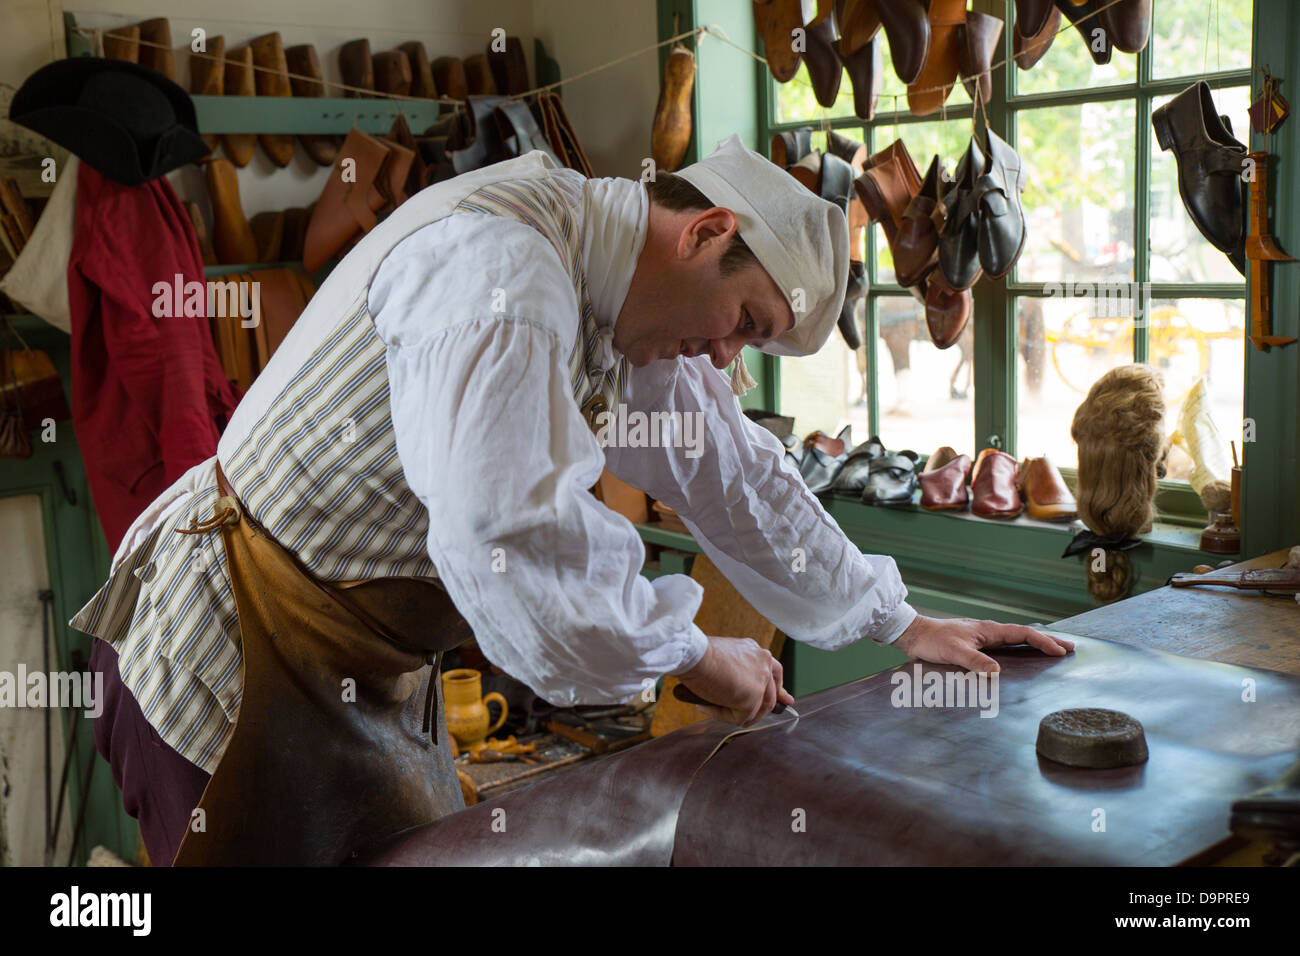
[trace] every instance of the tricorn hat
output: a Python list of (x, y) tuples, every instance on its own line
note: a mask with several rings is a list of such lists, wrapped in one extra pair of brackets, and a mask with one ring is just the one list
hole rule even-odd
[(88, 57), (72, 57), (53, 62), (30, 74), (11, 102), (9, 119), (63, 146), (106, 177), (123, 185), (136, 186), (206, 156), (209, 150), (198, 135), (194, 106), (187, 92), (159, 72), (125, 61)]

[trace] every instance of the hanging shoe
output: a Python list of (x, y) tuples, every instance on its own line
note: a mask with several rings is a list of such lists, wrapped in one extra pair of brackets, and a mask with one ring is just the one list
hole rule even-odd
[(771, 143), (771, 161), (783, 169), (788, 169), (810, 154), (812, 129), (805, 126), (796, 130), (774, 134)]
[(805, 49), (803, 57), (815, 98), (819, 105), (828, 108), (834, 106), (838, 95), (843, 74), (843, 65), (839, 55), (836, 34), (836, 24), (833, 8), (828, 5), (826, 10), (805, 26)]
[[(298, 98), (319, 98), (325, 96), (321, 65), (314, 46), (310, 44), (302, 44), (285, 49), (285, 56), (288, 67), (292, 94)], [(297, 139), (309, 157), (319, 166), (332, 166), (344, 138), (336, 135), (300, 134)]]
[[(288, 97), (292, 95), (287, 60), (279, 32), (273, 32), (255, 38), (249, 42), (254, 61), (257, 95), (268, 97)], [(264, 151), (276, 166), (287, 167), (293, 159), (294, 139), (293, 135), (269, 134), (259, 134), (258, 139)]]
[(686, 154), (692, 134), (691, 100), (695, 68), (695, 57), (684, 45), (676, 44), (666, 58), (661, 88), (652, 126), (652, 157), (656, 170), (672, 172), (679, 168)]
[(966, 0), (930, 0), (927, 17), (930, 29), (930, 40), (923, 67), (913, 83), (908, 85), (908, 106), (913, 115), (924, 116), (939, 111), (948, 98), (959, 73), (959, 53), (958, 30), (966, 20)]
[(1015, 0), (1015, 23), (1024, 36), (1034, 36), (1041, 33), (1054, 12), (1059, 19), (1059, 12), (1055, 8), (1054, 0)]
[(866, 122), (874, 118), (878, 105), (883, 83), (883, 64), (881, 40), (878, 34), (850, 55), (844, 54), (842, 36), (840, 57), (848, 74), (853, 94), (855, 116)]
[(1069, 0), (1057, 0), (1057, 7), (1076, 28), (1082, 37), (1087, 51), (1097, 65), (1104, 65), (1110, 62), (1113, 44), (1103, 21), (1097, 15), (1100, 4), (1095, 0), (1087, 0), (1082, 4), (1077, 4)]
[(803, 21), (801, 0), (753, 0), (752, 7), (757, 35), (763, 40), (765, 56), (772, 76), (779, 83), (786, 83), (796, 75), (803, 55), (795, 50), (794, 31), (803, 27)]
[(1021, 197), (1026, 181), (1023, 163), (1017, 153), (991, 129), (986, 129), (987, 161), (984, 174), (977, 183), (979, 211), (978, 242), (980, 264), (985, 274), (994, 279), (1002, 278), (1013, 268), (1025, 245), (1027, 234)]
[(827, 134), (827, 142), (828, 152), (847, 162), (853, 170), (855, 176), (860, 175), (865, 169), (865, 165), (869, 157), (867, 148), (864, 143), (849, 136), (844, 135), (834, 130), (829, 130)]
[(928, 333), (933, 344), (941, 350), (949, 348), (958, 341), (969, 321), (973, 310), (973, 295), (969, 289), (957, 291), (948, 286), (941, 270), (935, 268), (923, 282), (925, 289), (925, 316)]
[(846, 296), (836, 325), (849, 349), (856, 352), (863, 344), (857, 321), (856, 312), (857, 305), (866, 294), (866, 276), (864, 263), (857, 260), (851, 260), (846, 289)]
[(1152, 16), (1152, 0), (1120, 0), (1108, 4), (1101, 9), (1099, 18), (1115, 48), (1125, 53), (1136, 54), (1146, 47), (1149, 40)]
[[(227, 52), (225, 60), (224, 96), (256, 96), (253, 51), (248, 45)], [(246, 167), (251, 160), (258, 140), (257, 134), (222, 134), (222, 143), (225, 154), (236, 167)]]
[(946, 218), (946, 209), (943, 204), (944, 180), (940, 157), (935, 155), (916, 193), (902, 212), (894, 241), (891, 245), (896, 279), (901, 286), (912, 286), (926, 278), (937, 265), (939, 236)]
[(546, 137), (538, 125), (528, 104), (521, 100), (505, 100), (496, 107), (495, 114), (500, 134), (506, 153), (512, 156), (522, 155), (533, 150), (540, 150), (547, 154), (558, 167), (564, 165), (554, 153)]
[(904, 213), (921, 188), (921, 177), (902, 140), (897, 140), (887, 148), (869, 158), (864, 173), (854, 181), (855, 193), (865, 209), (870, 220), (880, 224), (892, 253), (896, 255), (895, 248)]
[(1000, 18), (975, 11), (968, 11), (965, 23), (958, 29), (958, 65), (963, 84), (972, 101), (976, 99), (977, 90), (982, 102), (987, 104), (992, 96), (992, 63), (999, 49), (1004, 24)]
[(945, 221), (939, 242), (939, 265), (948, 287), (956, 291), (969, 289), (982, 275), (979, 260), (979, 207), (980, 197), (978, 186), (985, 169), (986, 159), (973, 136), (955, 171), (954, 178), (943, 197), (945, 209)]
[(1043, 26), (1038, 32), (1031, 35), (1022, 32), (1019, 17), (1013, 31), (1013, 56), (1018, 68), (1028, 70), (1038, 63), (1050, 48), (1060, 29), (1061, 15), (1060, 10), (1054, 4), (1050, 4), (1050, 8)]
[(841, 22), (841, 35), (847, 44), (841, 49), (845, 55), (852, 56), (873, 39), (882, 27), (889, 46), (894, 69), (900, 81), (906, 85), (916, 82), (925, 63), (931, 42), (931, 26), (922, 0), (847, 0)]
[(1247, 165), (1247, 149), (1225, 127), (1214, 103), (1208, 83), (1198, 81), (1151, 114), (1157, 140), (1162, 150), (1172, 151), (1177, 162), (1179, 193), (1191, 219), (1203, 236), (1227, 256), (1240, 273), (1245, 274), (1244, 238), (1245, 234), (1245, 209), (1242, 174)]

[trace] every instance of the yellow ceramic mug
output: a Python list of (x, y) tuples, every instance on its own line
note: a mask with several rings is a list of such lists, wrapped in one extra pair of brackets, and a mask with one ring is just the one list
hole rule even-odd
[[(483, 740), (503, 725), (508, 713), (508, 704), (501, 694), (494, 692), (482, 696), (481, 685), (481, 673), (473, 669), (453, 669), (441, 675), (447, 728), (460, 747), (467, 748)], [(491, 700), (499, 704), (501, 712), (495, 723), (491, 722), (487, 704)]]

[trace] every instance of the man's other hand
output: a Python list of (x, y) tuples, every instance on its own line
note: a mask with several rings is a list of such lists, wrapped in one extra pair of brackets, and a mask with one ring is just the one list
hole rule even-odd
[(1073, 642), (1043, 634), (1027, 626), (1004, 624), (985, 620), (963, 619), (935, 619), (919, 616), (892, 644), (911, 658), (935, 663), (960, 665), (973, 671), (995, 673), (1000, 671), (1000, 664), (980, 651), (989, 648), (1027, 644), (1050, 656), (1064, 656), (1074, 648)]
[(711, 637), (705, 654), (694, 668), (678, 676), (681, 683), (701, 698), (711, 702), (713, 706), (697, 705), (703, 711), (718, 720), (743, 726), (752, 724), (772, 711), (778, 701), (787, 705), (794, 704), (794, 699), (783, 687), (783, 670), (780, 662), (750, 638)]

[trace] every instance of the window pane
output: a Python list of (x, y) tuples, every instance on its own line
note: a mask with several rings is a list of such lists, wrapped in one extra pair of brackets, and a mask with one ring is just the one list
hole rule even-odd
[[(1015, 89), (1018, 94), (1045, 93), (1136, 82), (1136, 56), (1113, 50), (1109, 64), (1096, 65), (1088, 51), (1083, 35), (1062, 15), (1061, 27), (1050, 48), (1038, 63), (1028, 70), (1022, 70), (1012, 63), (1008, 68), (1013, 70), (1015, 75)], [(1080, 25), (1090, 30), (1091, 20)], [(1013, 29), (1010, 18), (1006, 29)]]
[(778, 84), (771, 80), (770, 74), (766, 77), (776, 92), (776, 123), (819, 121), (824, 115), (830, 118), (853, 117), (853, 102), (852, 89), (847, 73), (842, 71), (841, 83), (834, 106), (828, 109), (821, 107), (815, 98), (806, 65), (801, 65), (798, 72), (788, 83)]
[[(1203, 238), (1192, 221), (1179, 195), (1177, 162), (1173, 154), (1162, 150), (1152, 135), (1152, 151), (1150, 213), (1151, 275), (1153, 282), (1244, 282), (1243, 277), (1224, 255)], [(1249, 105), (1249, 91), (1246, 86), (1212, 91), (1218, 113), (1227, 115), (1235, 136), (1244, 142), (1249, 132), (1247, 109)], [(1166, 96), (1153, 101), (1153, 110), (1167, 103), (1172, 97)]]
[[(824, 346), (815, 354), (805, 357), (781, 359), (780, 386), (780, 409), (782, 414), (795, 417), (794, 433), (801, 438), (816, 429), (835, 435), (845, 424), (851, 424), (854, 443), (867, 439), (867, 408), (865, 394), (865, 346), (856, 354), (848, 349), (839, 331), (835, 329)], [(860, 302), (858, 309), (859, 328), (862, 328), (863, 307)]]
[[(1153, 301), (1150, 318), (1150, 356), (1152, 365), (1159, 369), (1164, 378), (1169, 432), (1178, 427), (1178, 417), (1189, 390), (1201, 376), (1206, 376), (1210, 415), (1222, 439), (1221, 463), (1230, 464), (1229, 441), (1237, 440), (1239, 457), (1243, 418), (1244, 372), (1243, 351), (1246, 321), (1244, 300), (1180, 299)], [(1186, 481), (1190, 475), (1190, 459), (1184, 455), (1172, 454), (1167, 479)], [(1227, 473), (1216, 476), (1228, 481)]]
[(1252, 42), (1252, 0), (1215, 0), (1191, 4), (1183, 0), (1155, 0), (1151, 43), (1153, 76), (1161, 78), (1249, 68)]
[(1015, 270), (1018, 281), (1103, 280), (1128, 280), (1133, 276), (1133, 233), (1135, 185), (1134, 104), (1130, 100), (1017, 111), (1018, 150), (1029, 174), (1023, 198), (1028, 232), (1025, 248)]
[(881, 438), (889, 449), (909, 448), (926, 454), (945, 444), (973, 457), (978, 450), (974, 444), (973, 324), (969, 323), (956, 344), (945, 350), (938, 350), (929, 339), (922, 305), (911, 297), (882, 296), (877, 299), (878, 319), (877, 342)]
[(1120, 308), (1113, 307), (1114, 299), (1097, 297), (1083, 288), (1084, 295), (1058, 295), (1047, 298), (1021, 298), (1017, 300), (1018, 431), (1017, 450), (1020, 458), (1045, 454), (1058, 466), (1074, 466), (1077, 461), (1076, 449), (1069, 430), (1074, 413), (1094, 381), (1111, 368), (1133, 362), (1133, 319)]
[[(970, 120), (951, 120), (936, 122), (912, 123), (872, 127), (871, 153), (880, 151), (899, 138), (903, 139), (920, 175), (924, 177), (933, 156), (937, 153), (951, 174), (970, 139)], [(876, 282), (895, 282), (892, 264), (892, 257), (882, 231), (876, 227), (873, 235), (876, 251)]]

